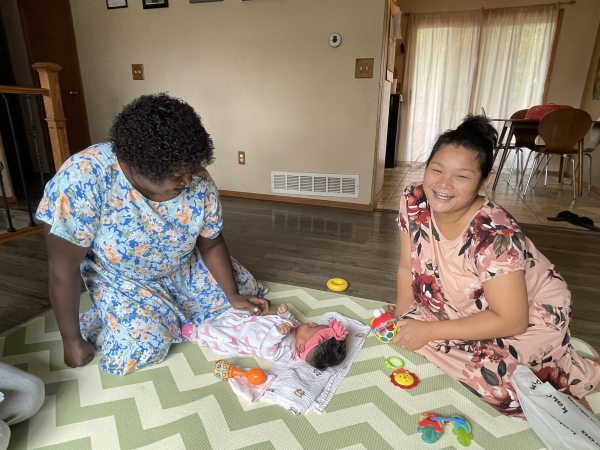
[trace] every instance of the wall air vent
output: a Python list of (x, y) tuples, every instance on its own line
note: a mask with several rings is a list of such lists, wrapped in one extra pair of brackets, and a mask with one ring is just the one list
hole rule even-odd
[(271, 185), (273, 193), (304, 195), (312, 195), (334, 197), (341, 197), (358, 198), (358, 191), (359, 175), (353, 175), (326, 174), (308, 173), (280, 172), (271, 172)]

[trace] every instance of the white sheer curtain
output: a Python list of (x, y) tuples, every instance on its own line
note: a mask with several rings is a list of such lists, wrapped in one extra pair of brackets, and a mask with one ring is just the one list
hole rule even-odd
[(519, 110), (541, 103), (556, 26), (558, 4), (482, 10), (453, 13), (411, 14), (408, 35), (408, 48), (401, 130), (400, 159), (404, 161), (425, 161), (438, 135), (447, 129), (456, 127), (468, 112), (479, 114), (483, 105), (489, 117), (504, 118)]
[(427, 158), (432, 144), (440, 133), (458, 123), (469, 112), (469, 103), (477, 60), (479, 35), (482, 16), (482, 11), (470, 11), (466, 12), (427, 14), (410, 14), (410, 47), (407, 63), (409, 67), (405, 83), (407, 87), (403, 104), (406, 108), (403, 112), (401, 155), (402, 159), (408, 161), (423, 161)]
[(477, 113), (484, 107), (488, 116), (494, 118), (510, 117), (516, 111), (541, 104), (547, 72), (549, 66), (558, 13), (558, 4), (484, 10), (477, 78), (474, 87), (470, 111)]

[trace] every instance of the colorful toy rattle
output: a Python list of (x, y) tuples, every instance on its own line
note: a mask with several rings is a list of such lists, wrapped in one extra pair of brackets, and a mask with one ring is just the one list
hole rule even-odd
[(457, 437), (457, 441), (464, 446), (469, 446), (473, 437), (470, 425), (463, 416), (456, 415), (450, 418), (448, 417), (441, 417), (432, 413), (424, 413), (420, 415), (418, 430), (421, 435), (423, 441), (429, 443), (434, 443), (441, 438), (444, 430), (444, 425), (449, 422), (452, 426), (452, 431)]
[(371, 320), (371, 327), (374, 334), (381, 342), (385, 343), (389, 343), (393, 338), (398, 330), (396, 324), (397, 318), (390, 314), (384, 314), (378, 310), (373, 311), (373, 317)]
[(266, 375), (264, 371), (257, 368), (253, 368), (247, 371), (242, 371), (231, 364), (226, 360), (223, 359), (216, 362), (213, 371), (214, 375), (221, 380), (226, 381), (231, 377), (242, 376), (246, 378), (251, 384), (256, 385), (263, 384), (266, 380)]
[(390, 380), (394, 385), (403, 389), (410, 389), (417, 386), (419, 383), (419, 378), (415, 375), (404, 369), (396, 369), (390, 376)]

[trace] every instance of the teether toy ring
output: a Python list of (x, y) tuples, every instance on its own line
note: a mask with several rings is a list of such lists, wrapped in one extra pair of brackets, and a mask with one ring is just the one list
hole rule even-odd
[(400, 369), (404, 368), (405, 363), (402, 359), (398, 357), (392, 356), (393, 357), (388, 357), (385, 362), (386, 367), (393, 370)]
[(343, 291), (347, 289), (348, 287), (348, 283), (346, 280), (339, 278), (332, 278), (327, 282), (327, 286), (329, 290), (336, 291)]

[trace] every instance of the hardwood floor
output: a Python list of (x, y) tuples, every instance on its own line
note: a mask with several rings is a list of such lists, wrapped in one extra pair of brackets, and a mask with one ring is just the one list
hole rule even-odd
[(0, 332), (3, 332), (49, 309), (50, 307), (47, 288), (47, 255), (45, 242), (42, 234), (37, 234), (25, 238), (0, 244)]
[[(399, 254), (399, 239), (394, 212), (366, 212), (256, 200), (223, 197), (225, 224), (223, 232), (231, 253), (259, 279), (323, 290), (329, 278), (338, 277), (348, 280), (350, 284), (347, 295), (394, 303), (396, 294), (396, 271)], [(582, 338), (600, 350), (600, 233), (523, 224), (523, 231), (549, 260), (553, 262), (569, 284), (573, 297), (573, 319), (571, 327), (573, 336)], [(48, 309), (46, 252), (43, 236), (37, 235), (0, 245), (0, 333)]]

